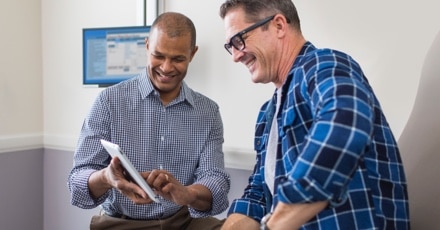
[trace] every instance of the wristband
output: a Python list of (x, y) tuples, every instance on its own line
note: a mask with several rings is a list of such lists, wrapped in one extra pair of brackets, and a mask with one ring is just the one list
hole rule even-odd
[(260, 230), (270, 230), (267, 225), (267, 223), (271, 217), (272, 215), (271, 211), (270, 213), (266, 214), (261, 220), (260, 225)]

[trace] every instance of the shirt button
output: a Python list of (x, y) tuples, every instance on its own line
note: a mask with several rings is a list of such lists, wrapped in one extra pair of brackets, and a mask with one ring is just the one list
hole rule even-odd
[(165, 141), (163, 140), (165, 139), (164, 136), (162, 136), (160, 137), (161, 141)]
[(280, 183), (284, 183), (288, 181), (288, 178), (286, 176), (282, 176), (280, 179)]

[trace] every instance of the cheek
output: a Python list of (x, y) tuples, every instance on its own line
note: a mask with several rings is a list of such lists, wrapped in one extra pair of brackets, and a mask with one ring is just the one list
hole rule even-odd
[(161, 65), (161, 61), (155, 58), (150, 56), (148, 60), (150, 67), (150, 68), (154, 68)]
[(186, 73), (186, 72), (188, 68), (189, 63), (175, 63), (174, 66), (175, 70), (179, 72), (180, 73)]

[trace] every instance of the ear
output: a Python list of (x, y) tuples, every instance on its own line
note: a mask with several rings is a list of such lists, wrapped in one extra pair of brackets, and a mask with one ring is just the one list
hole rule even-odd
[(277, 31), (278, 36), (283, 36), (285, 35), (289, 25), (288, 25), (286, 17), (281, 14), (276, 14), (273, 20), (273, 22)]
[(146, 48), (148, 51), (149, 47), (149, 40), (147, 36), (145, 39)]
[(195, 54), (198, 50), (198, 46), (195, 46), (191, 54), (191, 58), (190, 60), (191, 62)]

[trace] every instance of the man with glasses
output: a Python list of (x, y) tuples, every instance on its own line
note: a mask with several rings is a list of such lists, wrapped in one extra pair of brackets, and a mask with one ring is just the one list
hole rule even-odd
[(358, 63), (345, 53), (330, 49), (319, 49), (303, 37), (297, 12), (291, 0), (227, 0), (220, 6), (220, 15), (224, 22), (227, 42), (224, 46), (235, 62), (242, 62), (249, 70), (254, 83), (273, 83), (275, 87), (274, 96), (262, 106), (256, 122), (254, 148), (257, 154), (256, 165), (242, 197), (232, 202), (227, 219), (222, 229), (298, 229), (409, 229), (409, 219), (407, 187), (404, 171), (396, 141), (375, 95)]

